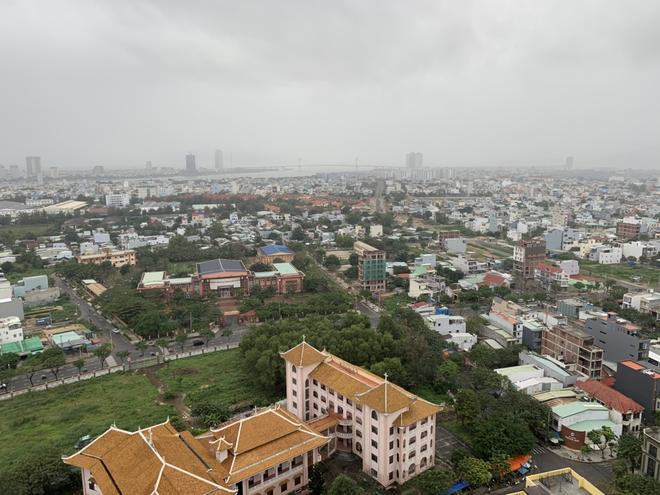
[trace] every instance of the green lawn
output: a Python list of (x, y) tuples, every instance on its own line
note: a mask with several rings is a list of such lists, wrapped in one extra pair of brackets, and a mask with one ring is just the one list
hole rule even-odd
[(616, 278), (633, 282), (632, 277), (640, 277), (640, 281), (652, 285), (657, 285), (660, 281), (660, 270), (647, 265), (628, 266), (627, 264), (605, 265), (580, 261), (580, 267), (581, 273), (607, 278), (607, 277)]
[(166, 386), (168, 391), (186, 393), (186, 403), (190, 405), (198, 401), (208, 400), (229, 408), (244, 405), (266, 405), (275, 401), (277, 397), (267, 397), (259, 393), (252, 385), (248, 377), (243, 371), (240, 360), (240, 352), (237, 348), (227, 351), (211, 353), (206, 355), (170, 362), (158, 371), (158, 377)]
[(34, 234), (36, 236), (48, 235), (50, 230), (56, 225), (52, 223), (45, 224), (30, 224), (8, 225), (0, 225), (0, 234), (5, 233), (11, 232), (19, 238), (24, 235), (30, 233)]
[(118, 427), (130, 430), (158, 423), (175, 414), (174, 408), (156, 403), (157, 391), (143, 375), (116, 373), (111, 375), (57, 388), (44, 392), (36, 392), (0, 402), (0, 439), (0, 472), (7, 468), (12, 460), (19, 460), (29, 452), (38, 450), (44, 446), (53, 446), (65, 454), (73, 452), (76, 441), (85, 434), (99, 435), (115, 422)]

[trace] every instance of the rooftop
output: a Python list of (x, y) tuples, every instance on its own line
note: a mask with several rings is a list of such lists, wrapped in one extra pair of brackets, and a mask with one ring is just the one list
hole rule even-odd
[(216, 259), (197, 263), (197, 272), (201, 275), (205, 275), (215, 273), (229, 272), (233, 273), (248, 272), (242, 261), (238, 260), (220, 259)]
[(578, 381), (575, 387), (582, 389), (590, 396), (598, 401), (603, 403), (609, 408), (623, 413), (634, 412), (642, 412), (644, 408), (633, 400), (615, 389), (607, 386), (598, 380), (589, 380), (585, 381)]
[(600, 404), (596, 403), (577, 401), (556, 406), (551, 409), (553, 413), (562, 418), (566, 418), (578, 414), (590, 411), (609, 411), (606, 407)]
[(293, 254), (292, 250), (286, 246), (282, 245), (273, 244), (273, 245), (264, 246), (259, 249), (263, 255), (269, 256), (279, 254)]

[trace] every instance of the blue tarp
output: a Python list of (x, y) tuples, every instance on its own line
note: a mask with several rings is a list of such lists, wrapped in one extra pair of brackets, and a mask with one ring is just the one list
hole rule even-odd
[(524, 466), (519, 469), (518, 468), (518, 473), (521, 473), (519, 474), (524, 475), (530, 470)]
[(464, 489), (469, 487), (469, 483), (465, 481), (460, 481), (451, 486), (447, 492), (445, 493), (448, 495), (452, 495), (455, 493), (459, 492)]

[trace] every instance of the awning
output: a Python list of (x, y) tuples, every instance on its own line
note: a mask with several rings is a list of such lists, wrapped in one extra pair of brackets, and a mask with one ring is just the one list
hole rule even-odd
[(450, 487), (446, 493), (448, 495), (452, 495), (464, 489), (469, 487), (469, 483), (465, 481), (459, 481)]
[(517, 471), (521, 468), (531, 459), (531, 455), (522, 455), (509, 459), (510, 469), (511, 472)]
[(523, 466), (519, 470), (518, 468), (518, 473), (522, 474), (520, 475), (525, 475), (528, 471), (529, 473), (529, 469)]

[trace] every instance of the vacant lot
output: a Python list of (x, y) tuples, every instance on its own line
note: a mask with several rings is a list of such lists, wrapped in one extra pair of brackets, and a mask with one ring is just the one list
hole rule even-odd
[(580, 260), (580, 267), (581, 273), (607, 278), (620, 279), (626, 281), (634, 282), (632, 277), (639, 277), (641, 282), (651, 285), (657, 285), (660, 280), (660, 270), (647, 265), (640, 265), (630, 266), (626, 264), (607, 265), (603, 265), (595, 263), (586, 263)]
[(0, 439), (0, 472), (7, 468), (12, 460), (19, 460), (29, 452), (38, 450), (44, 446), (52, 446), (66, 454), (71, 453), (78, 439), (85, 434), (98, 435), (114, 423), (122, 429), (135, 429), (163, 421), (175, 412), (172, 407), (158, 404), (156, 400), (157, 392), (144, 375), (116, 373), (115, 374), (55, 388), (49, 391), (32, 393), (0, 402)]
[(266, 405), (272, 402), (277, 398), (263, 396), (251, 386), (249, 378), (244, 372), (240, 360), (240, 352), (237, 348), (232, 350), (212, 353), (202, 356), (170, 362), (158, 371), (159, 378), (166, 386), (168, 391), (186, 394), (185, 403), (190, 406), (199, 401), (208, 401), (219, 404), (231, 409), (248, 405)]

